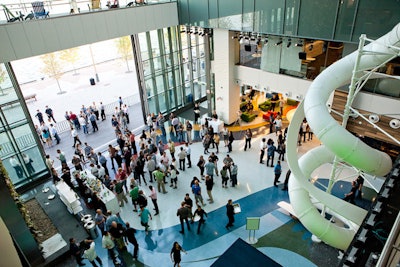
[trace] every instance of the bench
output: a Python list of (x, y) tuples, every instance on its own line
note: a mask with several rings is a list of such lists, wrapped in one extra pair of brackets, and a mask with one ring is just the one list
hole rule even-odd
[(36, 97), (36, 93), (32, 94), (31, 94), (24, 96), (25, 101), (27, 101), (33, 99), (36, 101), (37, 101)]

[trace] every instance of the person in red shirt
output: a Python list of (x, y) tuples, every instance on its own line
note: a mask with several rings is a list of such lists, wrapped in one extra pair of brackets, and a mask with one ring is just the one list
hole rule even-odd
[(129, 192), (127, 188), (127, 175), (125, 171), (121, 168), (118, 168), (118, 170), (116, 174), (116, 179), (121, 182), (122, 182), (123, 186), (124, 187), (126, 192)]

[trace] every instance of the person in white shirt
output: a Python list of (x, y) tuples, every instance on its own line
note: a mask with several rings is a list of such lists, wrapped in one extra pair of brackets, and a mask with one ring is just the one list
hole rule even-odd
[(278, 135), (282, 128), (282, 120), (280, 115), (278, 115), (275, 120), (274, 122), (275, 126), (276, 135)]
[(111, 257), (112, 258), (115, 265), (120, 264), (119, 260), (118, 259), (118, 252), (117, 252), (115, 244), (109, 232), (105, 231), (103, 236), (102, 239), (102, 247), (108, 250)]
[(83, 248), (84, 252), (83, 254), (84, 258), (88, 259), (90, 263), (94, 266), (97, 266), (95, 262), (95, 259), (102, 267), (102, 261), (98, 256), (95, 249), (95, 244), (93, 240), (88, 240), (86, 239), (80, 243), (80, 247)]
[(150, 191), (149, 198), (151, 199), (154, 206), (155, 212), (154, 216), (158, 215), (159, 213), (159, 208), (157, 202), (157, 193), (155, 189), (152, 185), (149, 185), (149, 188), (151, 192)]
[(50, 129), (49, 129), (51, 136), (52, 137), (56, 139), (57, 144), (59, 144), (61, 139), (60, 138), (56, 129), (53, 124), (50, 124)]
[(191, 147), (190, 149), (189, 143), (186, 142), (185, 145), (186, 156), (188, 160), (188, 168), (191, 168)]

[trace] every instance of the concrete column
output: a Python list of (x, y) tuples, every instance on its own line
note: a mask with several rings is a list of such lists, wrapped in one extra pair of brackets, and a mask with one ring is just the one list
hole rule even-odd
[(221, 29), (213, 29), (214, 45), (214, 60), (212, 63), (212, 70), (215, 75), (215, 97), (216, 111), (220, 119), (224, 121), (227, 125), (233, 123), (237, 118), (237, 111), (239, 110), (240, 98), (240, 82), (234, 79), (234, 67), (238, 59), (238, 51), (237, 47), (239, 44), (237, 39), (232, 40), (233, 34), (227, 30)]

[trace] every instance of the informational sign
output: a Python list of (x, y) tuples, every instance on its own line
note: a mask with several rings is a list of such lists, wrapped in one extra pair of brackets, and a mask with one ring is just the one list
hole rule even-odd
[(260, 218), (258, 217), (247, 217), (246, 226), (246, 230), (259, 230), (260, 222)]

